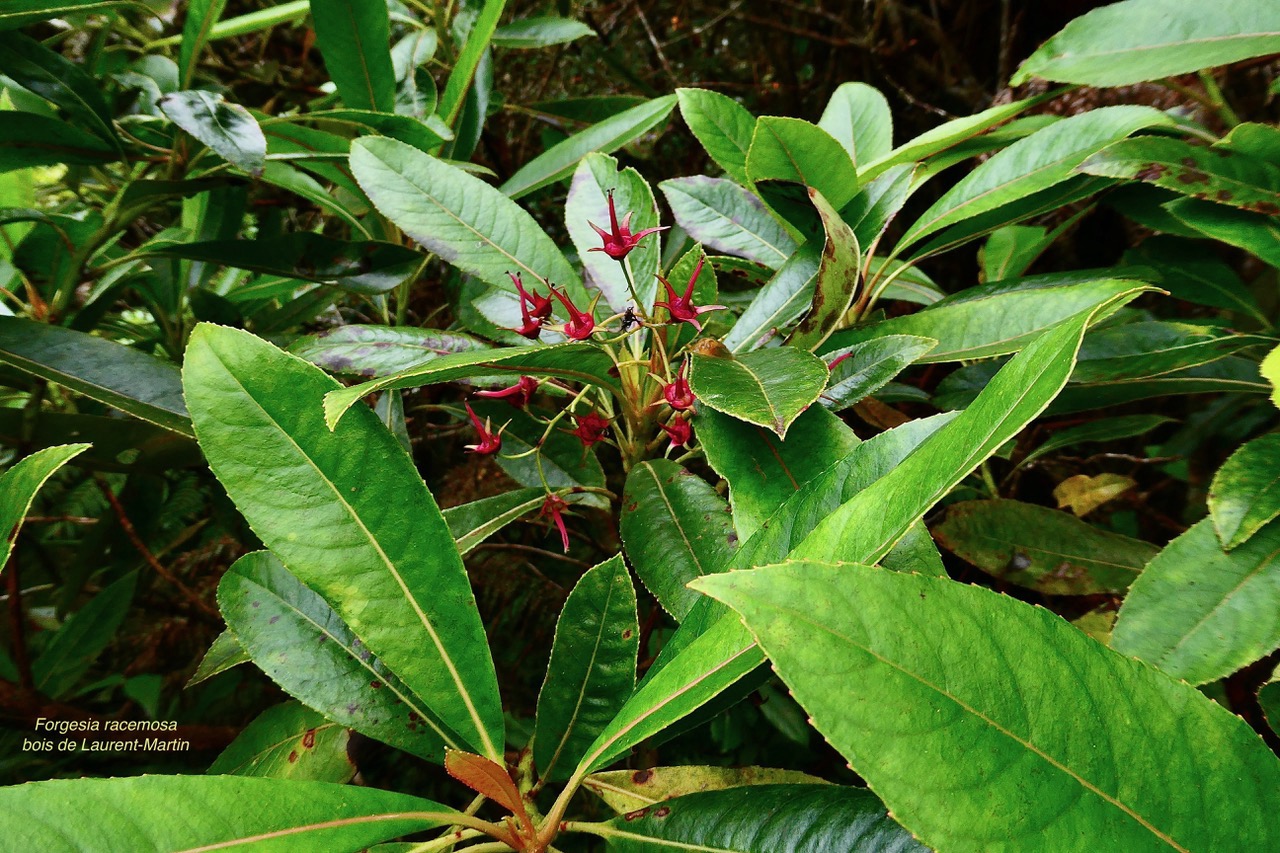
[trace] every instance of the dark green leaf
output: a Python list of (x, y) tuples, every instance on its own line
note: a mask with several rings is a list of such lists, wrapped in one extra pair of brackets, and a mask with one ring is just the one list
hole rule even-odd
[(818, 190), (833, 208), (839, 209), (850, 201), (857, 189), (852, 161), (849, 153), (828, 133), (820, 127), (795, 118), (766, 116), (757, 120), (746, 162), (747, 175), (754, 182), (778, 180), (796, 183)]
[(863, 342), (828, 353), (824, 357), (830, 367), (837, 358), (845, 359), (829, 369), (830, 373), (827, 387), (820, 399), (824, 407), (834, 411), (840, 411), (851, 406), (877, 391), (911, 364), (919, 360), (938, 344), (931, 338), (907, 335), (890, 335)]
[(1221, 308), (1249, 316), (1268, 326), (1269, 322), (1252, 293), (1231, 267), (1213, 254), (1205, 252), (1201, 245), (1167, 236), (1156, 236), (1147, 239), (1136, 249), (1126, 253), (1124, 262), (1147, 268), (1153, 268), (1157, 276), (1154, 281), (1176, 298), (1198, 304)]
[(770, 339), (777, 336), (803, 315), (812, 304), (821, 256), (815, 245), (806, 243), (793, 253), (757, 293), (723, 341), (726, 347), (736, 353), (757, 348)]
[(89, 444), (74, 444), (46, 448), (31, 454), (10, 467), (0, 478), (0, 532), (5, 537), (0, 544), (0, 572), (7, 565), (14, 543), (37, 492), (54, 473), (73, 458), (90, 448)]
[(596, 35), (591, 28), (582, 22), (574, 19), (554, 16), (522, 18), (499, 27), (494, 31), (491, 42), (494, 46), (513, 49), (535, 49), (570, 43), (580, 38)]
[(818, 398), (825, 385), (828, 374), (824, 362), (808, 353), (790, 346), (757, 350), (736, 356), (719, 357), (693, 353), (688, 381), (698, 400), (706, 406), (741, 420), (768, 428), (784, 440), (791, 423)]
[(101, 137), (81, 130), (63, 121), (36, 114), (5, 111), (5, 121), (0, 121), (0, 173), (28, 167), (60, 164), (77, 165), (96, 165), (116, 161), (120, 155), (113, 145)]
[(347, 107), (393, 114), (395, 106), (395, 79), (389, 47), (390, 27), (387, 4), (381, 0), (311, 0), (311, 15), (315, 30), (316, 40), (327, 70)]
[(178, 63), (179, 71), (179, 86), (186, 89), (193, 80), (197, 64), (214, 28), (225, 9), (226, 0), (192, 0), (186, 4), (186, 14), (184, 22)]
[(465, 555), (494, 533), (542, 505), (546, 496), (545, 490), (540, 487), (519, 489), (445, 509), (442, 513), (461, 555)]
[(214, 676), (251, 660), (248, 654), (230, 629), (224, 629), (209, 647), (186, 686), (190, 687)]
[(705, 89), (681, 88), (676, 90), (682, 116), (690, 129), (715, 163), (719, 165), (730, 178), (742, 185), (748, 185), (746, 161), (757, 119), (733, 98)]
[(403, 326), (398, 327), (349, 324), (298, 339), (289, 347), (289, 351), (333, 373), (370, 377), (385, 377), (420, 367), (441, 356), (457, 353), (489, 349), (489, 345), (478, 338), (459, 332)]
[(1103, 419), (1056, 431), (1046, 440), (1021, 460), (1024, 465), (1035, 459), (1061, 449), (1087, 443), (1103, 443), (1143, 435), (1161, 425), (1172, 422), (1171, 418), (1155, 415), (1131, 415)]
[(41, 655), (32, 662), (32, 674), (35, 688), (45, 695), (55, 699), (62, 697), (76, 685), (107, 646), (129, 612), (137, 580), (137, 572), (131, 572), (108, 586), (66, 620), (51, 639)]
[(1196, 199), (1187, 198), (1167, 203), (1164, 208), (1177, 220), (1209, 237), (1243, 249), (1253, 254), (1272, 266), (1280, 268), (1280, 217), (1256, 213)]
[(796, 242), (768, 212), (760, 201), (748, 191), (728, 180), (695, 176), (664, 181), (659, 186), (666, 198), (676, 220), (692, 239), (714, 250), (758, 262), (775, 269), (779, 268), (796, 249)]
[(256, 177), (262, 175), (265, 165), (267, 143), (261, 128), (253, 117), (244, 107), (226, 102), (221, 95), (199, 90), (188, 90), (165, 95), (157, 104), (162, 112), (179, 127), (233, 165)]
[(112, 123), (112, 115), (96, 82), (80, 67), (37, 41), (19, 32), (5, 32), (0, 37), (0, 71), (20, 85), (62, 109), (68, 115), (106, 140), (115, 143), (117, 138)]
[(206, 772), (211, 775), (229, 775), (312, 780), (345, 784), (357, 771), (347, 754), (350, 732), (338, 725), (327, 720), (324, 716), (296, 702), (288, 702), (268, 709), (254, 719), (218, 757)]
[(0, 11), (0, 30), (14, 29), (38, 22), (61, 16), (100, 12), (104, 12), (115, 7), (131, 5), (143, 7), (143, 3), (133, 0), (8, 0)]
[(1246, 541), (1263, 526), (1280, 514), (1280, 434), (1272, 433), (1248, 442), (1235, 451), (1215, 474), (1209, 491), (1208, 502), (1216, 533), (1224, 547), (1229, 550)]

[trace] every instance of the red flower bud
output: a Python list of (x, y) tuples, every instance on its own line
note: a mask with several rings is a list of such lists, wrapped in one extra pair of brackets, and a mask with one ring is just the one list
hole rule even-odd
[(549, 296), (540, 296), (535, 289), (532, 293), (525, 290), (519, 273), (508, 273), (519, 293), (522, 325), (514, 330), (525, 338), (535, 339), (539, 337), (543, 323), (550, 318), (552, 311), (552, 304)]
[(655, 301), (655, 307), (660, 306), (666, 307), (673, 322), (690, 322), (699, 333), (702, 327), (697, 319), (699, 315), (713, 311), (724, 309), (728, 306), (718, 305), (712, 305), (699, 307), (692, 304), (692, 296), (695, 284), (703, 266), (705, 259), (705, 255), (700, 258), (690, 279), (687, 288), (682, 296), (678, 296), (669, 281), (660, 275), (658, 277), (668, 293), (668, 301)]
[(516, 384), (500, 390), (488, 390), (475, 392), (475, 396), (493, 399), (504, 399), (513, 406), (522, 409), (527, 406), (538, 387), (538, 382), (529, 376), (522, 376)]
[(502, 442), (500, 433), (491, 432), (491, 423), (488, 418), (482, 423), (471, 408), (469, 403), (464, 403), (466, 410), (478, 434), (479, 440), (476, 444), (464, 446), (467, 451), (483, 455), (495, 454), (500, 450)]
[(674, 381), (664, 386), (663, 394), (666, 401), (675, 411), (682, 411), (691, 408), (695, 401), (695, 397), (684, 374), (688, 361), (682, 362)]
[(564, 552), (569, 553), (569, 539), (562, 513), (568, 508), (568, 504), (561, 496), (554, 494), (548, 494), (540, 510), (540, 517), (550, 517), (560, 532)]
[(604, 252), (614, 259), (620, 261), (636, 247), (641, 239), (653, 233), (665, 230), (670, 226), (649, 228), (633, 235), (630, 231), (631, 212), (626, 213), (620, 225), (617, 217), (614, 201), (614, 192), (611, 188), (608, 192), (608, 204), (612, 231), (608, 232), (588, 220), (588, 223), (603, 240), (603, 245), (587, 250), (595, 252)]
[(594, 330), (594, 320), (592, 316), (579, 310), (569, 299), (567, 295), (562, 293), (551, 286), (551, 293), (558, 298), (569, 314), (570, 320), (564, 325), (563, 330), (566, 336), (574, 340), (589, 340)]
[(585, 416), (575, 416), (576, 428), (569, 433), (579, 438), (584, 447), (590, 447), (602, 440), (609, 427), (609, 420), (598, 413), (594, 411)]
[(677, 414), (666, 424), (660, 425), (669, 438), (672, 447), (687, 446), (692, 437), (692, 426), (683, 414)]

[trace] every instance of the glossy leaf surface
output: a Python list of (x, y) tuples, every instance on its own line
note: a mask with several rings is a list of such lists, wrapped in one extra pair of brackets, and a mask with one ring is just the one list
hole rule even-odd
[(749, 183), (746, 164), (756, 120), (742, 105), (732, 98), (710, 90), (693, 88), (681, 88), (676, 91), (681, 114), (689, 128), (710, 156), (731, 179), (744, 186)]
[(776, 269), (796, 250), (796, 242), (770, 214), (759, 199), (745, 189), (729, 180), (695, 176), (664, 181), (659, 186), (666, 198), (676, 220), (691, 238), (710, 249), (754, 261)]
[(0, 571), (5, 567), (25, 518), (38, 491), (56, 471), (72, 459), (90, 448), (89, 444), (75, 444), (46, 448), (31, 454), (14, 464), (0, 476), (0, 531), (5, 536), (0, 546)]
[(389, 46), (390, 26), (387, 6), (379, 0), (312, 0), (310, 9), (318, 46), (323, 57), (325, 66), (345, 105), (352, 108), (391, 113), (395, 111), (395, 78)]
[(818, 398), (826, 383), (827, 371), (824, 363), (809, 353), (788, 347), (756, 350), (736, 356), (717, 357), (693, 353), (688, 381), (700, 403), (743, 421), (768, 428), (784, 439), (791, 423)]
[(300, 337), (290, 345), (289, 351), (332, 373), (372, 378), (389, 376), (418, 368), (444, 355), (488, 349), (489, 345), (476, 337), (460, 332), (405, 326), (383, 326), (347, 324), (312, 335)]
[(262, 129), (252, 115), (242, 106), (228, 102), (220, 95), (200, 90), (189, 90), (168, 94), (157, 103), (161, 111), (180, 128), (211, 149), (228, 162), (255, 177), (260, 176), (264, 170), (267, 145)]
[(1210, 487), (1208, 502), (1215, 530), (1223, 546), (1229, 550), (1244, 542), (1262, 527), (1280, 514), (1280, 434), (1272, 433), (1245, 443), (1218, 469)]
[(208, 770), (209, 775), (255, 776), (282, 779), (297, 779), (344, 783), (351, 779), (356, 769), (347, 754), (350, 733), (344, 728), (326, 719), (323, 715), (296, 702), (288, 702), (268, 709), (254, 719), (218, 757)]

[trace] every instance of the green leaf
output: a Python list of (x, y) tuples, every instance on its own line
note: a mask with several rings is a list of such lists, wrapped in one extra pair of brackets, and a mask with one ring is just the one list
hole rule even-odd
[[(616, 314), (636, 302), (631, 296), (623, 264), (601, 251), (602, 240), (590, 224), (611, 230), (607, 193), (612, 191), (616, 214), (620, 221), (630, 214), (630, 233), (635, 234), (659, 225), (659, 216), (652, 189), (634, 168), (619, 169), (617, 160), (605, 154), (590, 153), (580, 162), (574, 174), (565, 203), (565, 224), (582, 264), (587, 285), (603, 294), (605, 303)], [(626, 257), (641, 308), (647, 312), (651, 309), (658, 289), (656, 274), (660, 272), (661, 250), (659, 234), (646, 236)]]
[(57, 17), (87, 13), (104, 12), (115, 7), (130, 5), (143, 6), (142, 3), (131, 0), (8, 0), (0, 11), (0, 30), (13, 29)]
[[(1280, 834), (1266, 817), (1279, 805), (1280, 764), (1246, 723), (1196, 691), (1103, 646), (1047, 610), (953, 581), (850, 565), (793, 562), (758, 570), (703, 577), (695, 585), (738, 611), (816, 727), (884, 801), (896, 819), (931, 848), (951, 850), (1075, 849), (1083, 836), (1106, 839), (1118, 849), (1210, 849), (1275, 846)], [(1062, 715), (1062, 707), (1089, 708), (1090, 736), (1082, 737), (1076, 717)]]
[(1171, 125), (1173, 121), (1153, 107), (1126, 105), (1100, 108), (1054, 123), (1014, 143), (979, 166), (959, 182), (914, 222), (897, 244), (901, 249), (947, 227), (1060, 184), (1073, 176), (1077, 167), (1090, 155), (1107, 145), (1144, 128)]
[(841, 324), (858, 291), (861, 278), (861, 257), (859, 243), (852, 229), (830, 203), (814, 188), (810, 188), (808, 194), (821, 219), (825, 236), (812, 304), (808, 312), (786, 340), (789, 345), (803, 349), (816, 350)]
[(251, 661), (248, 654), (230, 629), (224, 629), (209, 647), (186, 686), (190, 687), (241, 664)]
[(750, 540), (771, 514), (837, 460), (845, 458), (861, 444), (851, 429), (821, 407), (811, 407), (791, 425), (785, 442), (770, 431), (711, 410), (700, 412), (697, 421), (698, 438), (713, 469), (729, 483), (734, 526), (743, 541)]
[[(32, 664), (34, 688), (54, 700), (65, 696), (80, 680), (107, 646), (129, 612), (137, 580), (137, 572), (131, 572), (108, 586), (64, 622)], [(7, 485), (7, 481), (0, 481), (0, 485)]]
[(53, 382), (131, 415), (186, 436), (194, 436), (183, 400), (180, 374), (176, 366), (140, 351), (100, 337), (15, 317), (0, 317), (0, 361)]
[(725, 568), (738, 540), (727, 502), (706, 482), (675, 462), (658, 458), (642, 463), (631, 470), (627, 477), (623, 498), (619, 529), (627, 556), (639, 579), (677, 621), (683, 620), (700, 596), (685, 586), (693, 578)]
[(1128, 0), (1093, 10), (1072, 21), (1028, 58), (1009, 81), (1014, 87), (1033, 77), (1092, 86), (1120, 86), (1164, 78), (1280, 52), (1280, 9), (1271, 3), (1252, 0), (1228, 0), (1210, 5), (1190, 0)]
[(1274, 405), (1280, 408), (1280, 346), (1276, 346), (1266, 355), (1260, 365), (1260, 373), (1270, 387), (1270, 397)]
[(197, 64), (206, 45), (225, 8), (226, 0), (193, 0), (187, 4), (181, 40), (178, 64), (179, 72), (178, 79), (180, 87), (187, 88), (193, 80)]
[(815, 244), (806, 243), (793, 253), (760, 290), (725, 337), (723, 343), (733, 352), (737, 353), (757, 348), (799, 319), (811, 305), (815, 291), (821, 256)]
[(888, 155), (892, 149), (892, 118), (887, 100), (878, 90), (863, 83), (849, 82), (839, 86), (832, 95), (818, 123), (820, 127), (836, 138), (849, 154), (855, 165), (868, 164)]
[[(363, 133), (370, 133), (396, 139), (429, 153), (445, 141), (453, 139), (453, 133), (437, 116), (429, 115), (423, 119), (410, 115), (393, 114), (354, 109), (332, 109), (321, 111), (314, 111), (287, 118), (292, 121), (333, 125), (339, 125), (345, 130), (353, 128)], [(344, 145), (343, 152), (350, 148)]]
[(1230, 552), (1223, 552), (1210, 519), (1203, 519), (1167, 545), (1147, 567), (1126, 597), (1112, 636), (1112, 649), (1148, 662), (1172, 676), (1198, 685), (1227, 675), (1280, 647), (1280, 536), (1280, 525), (1268, 525)]
[(384, 293), (394, 288), (415, 272), (423, 261), (422, 255), (414, 250), (391, 243), (376, 241), (342, 241), (309, 232), (296, 232), (266, 239), (246, 240), (220, 240), (190, 243), (150, 243), (141, 254), (187, 259), (335, 286), (350, 292), (370, 295)]
[(367, 237), (372, 236), (364, 223), (359, 220), (346, 204), (339, 201), (322, 185), (309, 175), (284, 163), (276, 161), (268, 161), (260, 178), (263, 183), (278, 187), (309, 201), (341, 220), (351, 227), (354, 233)]
[[(1093, 155), (1080, 165), (1079, 170), (1088, 174), (1149, 183), (1175, 192), (1270, 215), (1280, 214), (1280, 168), (1265, 161), (1228, 148), (1193, 145), (1179, 139), (1156, 137), (1142, 137), (1116, 142)], [(1280, 50), (1280, 34), (1276, 47)]]
[(659, 184), (676, 220), (692, 239), (716, 251), (758, 262), (774, 269), (779, 268), (796, 249), (796, 242), (768, 212), (758, 198), (745, 189), (729, 180), (696, 176), (668, 180)]
[(911, 193), (916, 167), (910, 164), (903, 164), (891, 168), (875, 179), (866, 184), (840, 212), (842, 217), (852, 228), (860, 246), (866, 247), (868, 252), (878, 242)]
[(1155, 415), (1129, 415), (1102, 419), (1056, 431), (1038, 447), (1023, 458), (1021, 465), (1063, 448), (1089, 443), (1105, 443), (1142, 435), (1166, 423), (1174, 422), (1172, 418)]
[(1070, 376), (1084, 332), (1091, 322), (1136, 297), (1147, 288), (1140, 287), (1121, 293), (1082, 312), (1041, 334), (1005, 365), (968, 408), (931, 437), (927, 444), (888, 474), (830, 513), (792, 552), (792, 556), (810, 559), (838, 558), (871, 563), (883, 556), (907, 529), (985, 459), (994, 453), (1048, 406)]
[(1156, 283), (1176, 298), (1198, 304), (1221, 308), (1254, 318), (1264, 326), (1270, 326), (1270, 322), (1258, 304), (1257, 300), (1231, 266), (1212, 254), (1204, 252), (1200, 245), (1168, 236), (1158, 235), (1144, 240), (1139, 248), (1125, 253), (1125, 263), (1154, 269)]
[(55, 472), (73, 458), (90, 448), (90, 444), (74, 444), (46, 448), (31, 454), (16, 463), (0, 476), (0, 531), (5, 536), (0, 546), (0, 572), (6, 566), (21, 527), (38, 491)]
[(1274, 267), (1280, 268), (1280, 221), (1277, 217), (1250, 212), (1202, 200), (1187, 198), (1167, 203), (1163, 208), (1176, 219), (1208, 237), (1242, 248)]
[(226, 102), (221, 95), (199, 90), (189, 90), (167, 94), (157, 102), (159, 109), (177, 126), (208, 147), (228, 162), (255, 177), (261, 176), (265, 167), (267, 144), (261, 128), (251, 114), (242, 106)]
[(581, 21), (569, 18), (554, 16), (545, 16), (520, 19), (498, 27), (494, 32), (491, 42), (494, 46), (512, 49), (536, 49), (570, 43), (584, 37), (596, 35), (594, 30)]
[(534, 741), (534, 762), (542, 778), (557, 780), (568, 778), (596, 736), (609, 723), (634, 689), (639, 639), (635, 592), (621, 555), (616, 555), (585, 573), (571, 591), (558, 620), (547, 675), (538, 698)]
[(639, 770), (623, 770), (595, 773), (584, 779), (583, 785), (602, 799), (618, 814), (625, 814), (665, 801), (695, 793), (753, 786), (775, 785), (826, 784), (822, 779), (797, 771), (755, 766), (743, 767), (699, 766), (656, 767)]
[(445, 509), (442, 513), (458, 548), (460, 554), (464, 556), (494, 533), (542, 505), (546, 496), (545, 490), (540, 487), (519, 489)]
[(646, 102), (609, 118), (567, 138), (523, 166), (497, 189), (514, 199), (518, 198), (570, 175), (584, 157), (593, 152), (608, 154), (632, 142), (664, 121), (676, 104), (675, 95), (669, 95)]
[(939, 545), (997, 578), (1047, 594), (1072, 595), (1124, 592), (1160, 549), (1148, 543), (1098, 529), (1062, 511), (1011, 500), (980, 500), (949, 505), (945, 521), (931, 530)]
[(1259, 336), (1236, 334), (1227, 328), (1161, 321), (1151, 321), (1123, 324), (1094, 331), (1086, 339), (1081, 349), (1080, 359), (1071, 381), (1078, 383), (1100, 383), (1165, 375), (1218, 360), (1242, 349), (1270, 343), (1271, 339)]
[(113, 145), (99, 136), (81, 130), (63, 121), (32, 113), (5, 111), (6, 119), (0, 123), (0, 173), (29, 167), (60, 164), (75, 165), (97, 165), (118, 160), (120, 155)]
[(1209, 492), (1208, 503), (1215, 530), (1223, 546), (1229, 550), (1243, 543), (1261, 528), (1280, 514), (1280, 434), (1272, 433), (1248, 442), (1235, 451), (1215, 474)]
[(742, 185), (748, 185), (746, 162), (756, 123), (756, 118), (734, 99), (711, 90), (692, 88), (678, 88), (676, 92), (682, 117), (714, 162), (722, 168), (728, 177)]
[(229, 775), (312, 780), (344, 784), (353, 777), (356, 768), (347, 754), (350, 732), (297, 702), (287, 702), (268, 709), (254, 719), (218, 757), (207, 771), (209, 775)]
[(184, 367), (184, 387), (197, 434), (210, 466), (257, 534), (302, 582), (319, 592), (372, 651), (460, 737), (460, 743), (491, 758), (501, 757), (504, 727), (493, 666), (467, 577), (443, 518), (408, 456), (371, 410), (360, 406), (331, 432), (324, 420), (320, 400), (339, 385), (318, 369), (246, 333), (202, 323), (191, 336)]
[(349, 324), (333, 328), (318, 334), (300, 337), (290, 345), (289, 351), (332, 373), (370, 377), (384, 377), (420, 367), (443, 355), (490, 349), (486, 342), (465, 333), (427, 328)]
[(981, 285), (958, 292), (916, 312), (836, 334), (828, 342), (828, 348), (843, 347), (888, 336), (909, 335), (934, 339), (938, 345), (919, 359), (921, 364), (981, 358), (1018, 351), (1050, 327), (1091, 307), (1109, 303), (1118, 295), (1134, 288), (1138, 282), (1101, 276), (1105, 273), (1084, 271), (1080, 273), (1052, 274)]
[[(833, 411), (842, 411), (869, 396), (889, 382), (909, 365), (919, 360), (937, 345), (937, 341), (926, 337), (906, 335), (889, 335), (858, 343), (825, 355), (830, 374), (827, 387), (820, 399), (823, 406)], [(832, 367), (835, 360), (846, 356), (844, 360)]]
[(324, 782), (231, 776), (183, 776), (143, 775), (129, 778), (56, 780), (0, 788), (0, 813), (7, 816), (2, 822), (8, 842), (18, 849), (57, 853), (88, 850), (184, 850), (241, 847), (264, 853), (301, 853), (313, 849), (333, 853), (354, 853), (380, 841), (449, 824), (456, 812), (428, 800), (369, 787), (355, 787)]
[(775, 784), (694, 793), (612, 819), (609, 823), (589, 825), (583, 829), (607, 839), (610, 851), (621, 853), (647, 853), (655, 851), (695, 850), (710, 853), (873, 853), (927, 850), (893, 821), (877, 797), (865, 789), (831, 785)]
[(395, 79), (389, 47), (390, 27), (387, 4), (381, 0), (311, 0), (311, 13), (317, 44), (330, 77), (336, 86), (344, 104), (352, 108), (392, 113), (395, 106)]
[(324, 408), (327, 424), (336, 425), (346, 411), (364, 396), (381, 390), (410, 388), (480, 376), (538, 375), (594, 384), (617, 390), (616, 384), (607, 374), (613, 365), (606, 353), (594, 344), (572, 342), (555, 345), (476, 350), (443, 355), (419, 366), (352, 387), (334, 391), (325, 397)]
[(777, 180), (797, 183), (817, 190), (838, 210), (851, 200), (857, 189), (852, 161), (848, 152), (825, 130), (800, 119), (766, 116), (757, 120), (746, 162), (747, 175), (754, 182)]
[(443, 759), (446, 726), (354, 636), (331, 606), (284, 568), (271, 552), (259, 551), (240, 558), (223, 577), (218, 588), (219, 606), (236, 641), (253, 662), (285, 691), (333, 721), (418, 756), (441, 763)]
[(1043, 226), (1008, 225), (992, 232), (980, 251), (979, 258), (982, 270), (981, 281), (998, 281), (1022, 276), (1058, 235)]
[(747, 422), (768, 428), (784, 440), (790, 425), (822, 392), (828, 375), (824, 362), (804, 351), (790, 347), (776, 347), (725, 357), (692, 353), (689, 377), (690, 387), (703, 405)]
[(553, 242), (531, 216), (502, 193), (480, 179), (398, 141), (377, 137), (357, 140), (351, 146), (351, 168), (364, 191), (379, 210), (423, 246), (466, 273), (515, 294), (507, 271), (522, 273), (530, 284), (545, 280), (567, 287), (572, 298), (581, 304), (587, 301), (580, 279)]
[(38, 41), (18, 32), (6, 32), (0, 35), (0, 71), (24, 88), (36, 94), (65, 111), (66, 114), (104, 139), (116, 144), (117, 137), (112, 122), (112, 114), (93, 78), (79, 66), (46, 47)]
[(506, 4), (505, 0), (485, 0), (467, 33), (457, 60), (448, 78), (445, 89), (441, 96), (438, 113), (449, 127), (456, 127), (479, 66), (488, 54), (490, 41), (497, 28)]
[[(546, 430), (546, 412), (540, 421), (526, 411), (515, 409), (500, 401), (476, 400), (470, 404), (482, 420), (491, 419), (495, 428), (503, 428), (503, 452), (494, 460), (513, 479), (525, 487), (540, 487), (545, 483), (550, 489), (604, 488), (606, 483), (604, 471), (594, 450), (585, 449), (579, 439), (565, 431), (553, 431), (544, 441), (540, 441)], [(607, 500), (600, 494), (580, 494), (574, 501), (601, 508), (607, 507)], [(536, 446), (539, 453), (530, 453)]]

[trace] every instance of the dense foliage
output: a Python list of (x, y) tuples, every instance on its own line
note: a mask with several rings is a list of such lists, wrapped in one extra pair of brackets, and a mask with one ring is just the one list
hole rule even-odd
[[(314, 0), (254, 8), (197, 0), (170, 10), (128, 0), (13, 0), (0, 6), (0, 501), (6, 607), (0, 631), (1, 845), (12, 850), (705, 850), (709, 851), (1277, 849), (1276, 666), (1280, 637), (1280, 349), (1275, 330), (1280, 243), (1280, 6), (1266, 0), (1130, 0), (1085, 10), (1012, 66), (1017, 20), (994, 22), (1000, 92), (969, 99), (972, 113), (924, 126), (919, 103), (875, 60), (888, 91), (831, 70), (847, 45), (794, 26), (787, 39), (820, 103), (777, 103), (763, 116), (713, 82), (681, 86), (666, 51), (696, 48), (744, 3), (695, 25), (674, 15), (657, 36), (643, 8)], [(864, 4), (868, 56), (879, 32), (942, 25), (905, 2)], [(648, 39), (662, 75), (637, 75), (624, 46)], [(603, 88), (583, 97), (551, 79), (574, 74)]]

